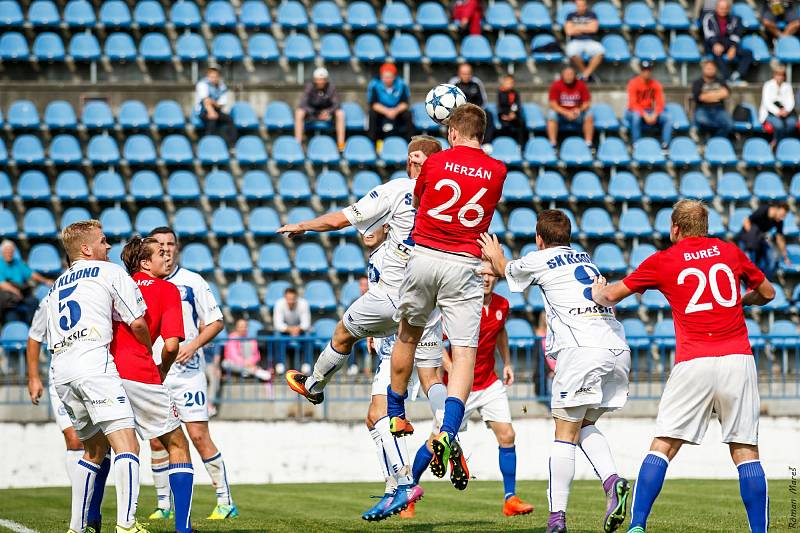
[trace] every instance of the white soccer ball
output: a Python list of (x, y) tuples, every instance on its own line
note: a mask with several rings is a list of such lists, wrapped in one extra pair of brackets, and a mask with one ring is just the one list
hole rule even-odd
[(454, 85), (448, 84), (440, 84), (429, 91), (426, 97), (425, 103), (425, 107), (428, 114), (434, 121), (445, 126), (448, 122), (453, 109), (466, 103), (466, 98), (463, 92), (459, 88)]

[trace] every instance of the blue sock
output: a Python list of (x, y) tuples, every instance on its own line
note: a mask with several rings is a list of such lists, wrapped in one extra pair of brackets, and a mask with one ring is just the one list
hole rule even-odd
[(766, 533), (769, 523), (769, 501), (767, 489), (767, 483), (764, 471), (759, 460), (742, 463), (737, 467), (739, 474), (740, 493), (746, 509), (751, 533)]
[(452, 441), (457, 433), (462, 423), (465, 410), (465, 405), (460, 399), (451, 396), (446, 399), (445, 404), (444, 416), (441, 431), (446, 432)]
[(193, 469), (191, 463), (175, 463), (169, 465), (169, 482), (171, 491), (173, 495), (175, 518), (175, 528), (178, 533), (191, 533), (192, 529), (190, 520), (191, 516), (191, 508), (193, 489)]
[(392, 390), (391, 385), (387, 386), (387, 414), (389, 418), (396, 417), (405, 418), (404, 400), (408, 397), (408, 391), (401, 395)]
[(641, 466), (634, 488), (634, 499), (631, 511), (632, 515), (630, 527), (639, 526), (645, 529), (647, 519), (651, 511), (654, 502), (662, 488), (668, 465), (668, 461), (663, 456), (655, 454), (651, 452), (645, 458)]
[(507, 499), (515, 494), (516, 468), (516, 457), (515, 446), (509, 447), (499, 447), (499, 467), (503, 477), (504, 493), (504, 499)]
[(88, 523), (95, 523), (101, 521), (101, 508), (106, 482), (111, 466), (111, 455), (107, 454), (100, 465), (100, 469), (96, 476), (94, 486), (94, 490), (92, 498), (90, 502), (87, 518)]
[(419, 483), (421, 476), (428, 467), (432, 459), (433, 455), (427, 446), (427, 442), (424, 442), (417, 452), (414, 459), (412, 467), (412, 473), (415, 485)]

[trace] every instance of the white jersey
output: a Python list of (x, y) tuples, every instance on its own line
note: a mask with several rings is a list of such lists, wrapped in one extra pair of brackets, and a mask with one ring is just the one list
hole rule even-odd
[(600, 273), (588, 253), (577, 251), (566, 245), (528, 253), (523, 258), (508, 262), (505, 274), (511, 292), (522, 292), (530, 285), (539, 285), (542, 290), (548, 328), (546, 346), (547, 354), (554, 354), (564, 348), (584, 347), (629, 350), (622, 325), (617, 321), (611, 308), (600, 306), (592, 300), (591, 287), (593, 281)]
[(46, 305), (47, 299), (43, 298), (40, 302), (34, 315), (28, 331), (28, 337), (33, 340), (40, 343), (44, 343), (45, 341), (47, 329), (47, 307)]
[(376, 187), (357, 202), (344, 209), (343, 213), (351, 224), (362, 234), (371, 234), (385, 224), (389, 223), (389, 233), (383, 246), (386, 250), (380, 277), (381, 285), (387, 288), (392, 293), (397, 293), (403, 280), (407, 263), (414, 244), (410, 236), (414, 226), (416, 210), (413, 206), (413, 194), (415, 181), (409, 178), (398, 178)]
[(368, 286), (370, 291), (377, 286), (381, 279), (384, 260), (387, 254), (388, 246), (386, 242), (385, 242), (373, 250), (370, 254), (367, 267)]
[[(201, 324), (209, 324), (224, 319), (221, 310), (213, 295), (207, 282), (200, 275), (179, 266), (175, 271), (164, 279), (176, 285), (179, 290), (182, 304), (185, 339), (181, 344), (191, 341), (198, 336)], [(185, 364), (174, 363), (169, 371), (169, 375), (200, 372), (205, 364), (202, 348)], [(153, 352), (156, 363), (160, 363), (160, 356), (164, 343), (160, 336), (153, 344)]]
[(123, 268), (109, 261), (78, 260), (57, 279), (45, 299), (48, 348), (51, 353), (51, 379), (56, 385), (68, 383), (76, 379), (96, 375), (117, 373), (109, 348), (113, 335), (113, 321), (129, 324), (146, 313), (146, 305), (138, 286)]

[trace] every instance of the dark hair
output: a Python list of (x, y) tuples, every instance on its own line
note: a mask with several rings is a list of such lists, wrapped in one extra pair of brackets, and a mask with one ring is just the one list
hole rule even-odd
[(126, 244), (121, 253), (121, 258), (127, 270), (131, 275), (141, 270), (140, 263), (144, 260), (150, 259), (155, 251), (153, 245), (157, 251), (160, 247), (160, 243), (153, 237), (143, 237), (136, 235)]
[(788, 211), (789, 207), (788, 203), (784, 200), (776, 200), (778, 201), (773, 201), (769, 203), (769, 207), (775, 207), (783, 209)]
[(565, 213), (557, 209), (548, 209), (539, 213), (536, 228), (536, 233), (542, 240), (545, 245), (550, 246), (564, 246), (569, 245), (571, 232), (571, 224), (570, 220)]
[(486, 114), (482, 108), (474, 104), (469, 103), (465, 103), (453, 110), (448, 122), (448, 126), (456, 130), (463, 137), (470, 139), (475, 139), (482, 143), (484, 137), (487, 121)]
[(177, 236), (175, 232), (171, 227), (165, 226), (159, 226), (150, 231), (148, 235), (149, 237), (153, 237), (160, 234), (171, 234), (175, 239), (177, 244)]
[(285, 289), (284, 294), (284, 295), (289, 294), (297, 294), (297, 290), (293, 287), (289, 287)]

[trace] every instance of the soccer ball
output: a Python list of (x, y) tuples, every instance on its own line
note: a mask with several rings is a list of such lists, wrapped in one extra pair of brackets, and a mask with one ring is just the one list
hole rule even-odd
[(440, 84), (429, 91), (426, 97), (425, 106), (427, 112), (431, 119), (440, 124), (446, 125), (448, 122), (453, 109), (466, 103), (466, 98), (463, 92), (459, 88), (454, 85), (446, 84)]

